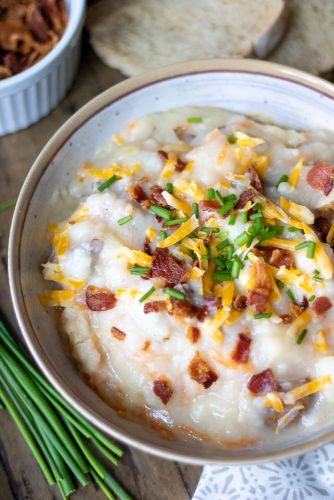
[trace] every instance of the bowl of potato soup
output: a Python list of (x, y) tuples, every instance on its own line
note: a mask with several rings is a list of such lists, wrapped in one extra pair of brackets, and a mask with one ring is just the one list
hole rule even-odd
[(128, 80), (104, 92), (81, 109), (54, 135), (34, 163), (20, 194), (11, 229), (9, 256), (10, 286), (17, 318), (29, 350), (48, 379), (74, 407), (103, 431), (125, 443), (162, 457), (194, 463), (251, 463), (291, 456), (327, 442), (334, 438), (334, 140), (334, 87), (326, 81), (289, 68), (264, 62), (248, 60), (194, 62), (162, 69)]

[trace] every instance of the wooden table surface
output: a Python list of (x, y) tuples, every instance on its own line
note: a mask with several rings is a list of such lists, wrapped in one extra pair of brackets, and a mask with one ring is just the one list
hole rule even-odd
[[(50, 115), (28, 129), (0, 139), (0, 202), (17, 195), (24, 180), (36, 156), (55, 131), (80, 107), (102, 91), (124, 79), (122, 73), (102, 65), (85, 41), (80, 70), (72, 89), (64, 100)], [(119, 466), (112, 470), (136, 500), (166, 500), (171, 499), (181, 500), (191, 498), (197, 484), (201, 468), (171, 462), (153, 457), (123, 446), (125, 454)], [(48, 486), (39, 468), (19, 432), (9, 417), (6, 410), (0, 412), (0, 499), (5, 500), (48, 500), (61, 498), (56, 488)], [(13, 209), (0, 213), (0, 279), (1, 295), (0, 312), (18, 333), (14, 317), (9, 294), (7, 267), (7, 248), (9, 228)], [(72, 499), (91, 500), (106, 498), (102, 493), (91, 485), (73, 494)]]

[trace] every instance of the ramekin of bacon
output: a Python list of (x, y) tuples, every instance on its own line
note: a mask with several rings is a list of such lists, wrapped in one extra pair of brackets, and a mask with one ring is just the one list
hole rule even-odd
[(0, 5), (0, 136), (25, 128), (47, 115), (59, 102), (70, 88), (77, 70), (80, 56), (80, 41), (85, 11), (85, 0), (1, 0)]

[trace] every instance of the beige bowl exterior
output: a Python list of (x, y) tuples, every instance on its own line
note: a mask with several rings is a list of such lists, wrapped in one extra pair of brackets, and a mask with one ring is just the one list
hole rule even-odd
[(36, 160), (22, 188), (13, 218), (9, 247), (9, 269), (11, 294), (17, 318), (26, 343), (33, 357), (46, 377), (70, 404), (91, 422), (108, 435), (141, 450), (161, 457), (195, 464), (214, 463), (243, 464), (278, 459), (301, 453), (328, 442), (334, 438), (334, 421), (316, 433), (295, 437), (293, 441), (283, 439), (279, 443), (247, 449), (222, 449), (213, 443), (169, 440), (144, 425), (131, 422), (121, 417), (98, 397), (84, 382), (66, 351), (57, 331), (55, 312), (40, 305), (36, 295), (47, 287), (42, 277), (40, 264), (48, 258), (47, 224), (68, 215), (69, 209), (55, 202), (57, 189), (68, 182), (82, 161), (89, 159), (96, 146), (136, 116), (187, 104), (218, 105), (239, 111), (263, 112), (279, 123), (295, 126), (334, 128), (331, 124), (334, 116), (334, 87), (330, 83), (296, 70), (266, 62), (249, 60), (216, 60), (189, 63), (165, 68), (122, 82), (93, 99), (64, 124), (47, 144)]

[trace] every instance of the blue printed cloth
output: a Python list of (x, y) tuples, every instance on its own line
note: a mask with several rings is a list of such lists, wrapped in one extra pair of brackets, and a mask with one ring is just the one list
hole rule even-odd
[(334, 499), (334, 442), (300, 456), (284, 460), (257, 465), (245, 466), (215, 466), (211, 465), (205, 466), (192, 500), (309, 500)]

